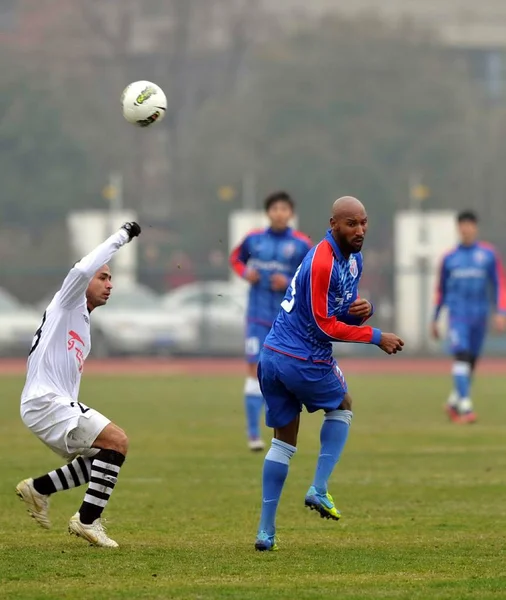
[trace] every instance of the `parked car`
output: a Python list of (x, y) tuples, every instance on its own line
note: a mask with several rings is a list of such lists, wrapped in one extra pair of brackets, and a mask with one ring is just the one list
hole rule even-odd
[(5, 289), (0, 288), (0, 355), (5, 356), (27, 356), (29, 352), (34, 335), (41, 322), (42, 313), (40, 314), (32, 308), (25, 306)]
[(97, 357), (113, 355), (158, 354), (170, 354), (174, 348), (184, 344), (196, 335), (195, 328), (190, 325), (180, 316), (168, 313), (162, 305), (161, 298), (156, 293), (146, 286), (137, 285), (130, 287), (113, 289), (106, 306), (100, 308), (93, 313), (92, 348), (93, 355)]
[(193, 282), (169, 292), (162, 297), (162, 305), (167, 313), (184, 319), (187, 328), (194, 333), (194, 337), (186, 337), (183, 343), (175, 344), (174, 352), (185, 354), (206, 354), (228, 356), (242, 355), (244, 347), (245, 313), (247, 299), (245, 287), (225, 281)]
[[(170, 354), (175, 346), (184, 345), (187, 339), (194, 339), (197, 334), (194, 327), (176, 314), (170, 314), (162, 306), (161, 297), (148, 287), (136, 284), (128, 287), (114, 287), (107, 304), (93, 312), (91, 320), (92, 356), (99, 358), (110, 356)], [(42, 314), (51, 300), (51, 296), (37, 305)]]

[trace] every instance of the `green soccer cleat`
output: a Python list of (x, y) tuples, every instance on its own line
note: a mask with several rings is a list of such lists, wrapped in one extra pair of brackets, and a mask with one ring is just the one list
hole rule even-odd
[(277, 551), (278, 547), (276, 543), (275, 535), (269, 535), (264, 531), (259, 531), (256, 539), (255, 546), (256, 551)]
[(341, 518), (341, 514), (339, 510), (336, 509), (332, 496), (328, 492), (325, 494), (319, 494), (314, 486), (311, 486), (308, 491), (305, 498), (305, 506), (313, 510), (317, 510), (322, 518), (332, 519), (337, 521)]

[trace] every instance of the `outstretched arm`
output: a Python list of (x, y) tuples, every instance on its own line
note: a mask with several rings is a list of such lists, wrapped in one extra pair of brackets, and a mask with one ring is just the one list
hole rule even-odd
[(90, 281), (98, 269), (109, 261), (119, 248), (130, 241), (134, 237), (138, 236), (141, 230), (137, 223), (125, 223), (120, 229), (78, 262), (74, 266), (69, 272), (63, 283), (58, 295), (60, 305), (64, 308), (68, 309), (73, 308), (79, 304), (85, 292)]

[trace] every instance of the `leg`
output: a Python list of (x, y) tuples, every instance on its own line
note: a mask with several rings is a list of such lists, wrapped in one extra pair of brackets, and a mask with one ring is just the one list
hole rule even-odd
[(274, 438), (284, 443), (289, 444), (296, 447), (297, 443), (298, 434), (300, 425), (300, 414), (295, 417), (293, 421), (286, 426), (281, 428), (274, 428)]
[(66, 465), (59, 468), (33, 480), (34, 488), (41, 494), (50, 495), (59, 491), (70, 489), (88, 483), (90, 479), (91, 467), (91, 461), (88, 457), (79, 456)]
[(318, 494), (325, 495), (328, 490), (328, 481), (341, 455), (347, 440), (352, 418), (352, 400), (348, 393), (347, 393), (338, 409), (326, 412), (324, 418), (320, 434), (321, 449), (312, 486), (313, 485)]
[(275, 523), (277, 510), (284, 485), (288, 474), (290, 460), (296, 451), (296, 444), (300, 418), (298, 414), (287, 426), (275, 428), (274, 437), (269, 450), (264, 460), (262, 492), (262, 510), (257, 538), (255, 546), (258, 551), (278, 549), (275, 543)]
[(322, 386), (323, 391), (325, 387), (334, 388), (331, 395), (334, 399), (329, 406), (324, 397), (319, 400), (318, 405), (326, 411), (320, 434), (321, 447), (312, 484), (307, 492), (305, 500), (305, 506), (318, 512), (322, 518), (337, 520), (341, 517), (328, 490), (328, 481), (342, 453), (347, 440), (353, 415), (352, 410), (352, 400), (346, 389), (346, 384), (341, 372), (336, 365), (336, 371), (326, 377)]
[(468, 413), (472, 412), (472, 404), (470, 398), (471, 370), (472, 355), (471, 352), (471, 325), (465, 322), (450, 320), (450, 339), (451, 347), (454, 359), (452, 370), (454, 389), (448, 400), (446, 407), (446, 411), (450, 419), (455, 422), (462, 422), (462, 415)]
[(89, 437), (89, 430), (84, 427), (72, 432), (72, 444), (88, 446), (88, 452), (92, 455), (90, 483), (79, 511), (72, 517), (69, 523), (69, 532), (85, 539), (93, 545), (117, 548), (118, 544), (107, 536), (100, 520), (102, 513), (108, 502), (116, 483), (128, 450), (128, 439), (124, 431), (116, 425), (109, 422), (97, 435), (92, 437), (91, 448), (86, 442)]
[[(472, 324), (470, 335), (470, 345), (469, 352), (466, 357), (469, 365), (469, 391), (471, 388), (474, 371), (479, 357), (481, 353), (487, 330), (488, 322), (486, 319), (482, 319)], [(469, 393), (467, 402), (461, 402), (459, 405), (460, 421), (466, 423), (475, 423), (477, 419)]]
[[(454, 363), (452, 371), (453, 374), (454, 384), (447, 401), (447, 411), (451, 417), (452, 415), (458, 418), (459, 414), (459, 403), (461, 396), (457, 388), (456, 383), (457, 378), (459, 375), (458, 371), (460, 370), (456, 363), (460, 362), (469, 363), (469, 388), (467, 391), (469, 398), (470, 394), (470, 390), (472, 386), (474, 374), (479, 357), (472, 354), (464, 353), (459, 353), (454, 356)], [(467, 375), (467, 368), (464, 366), (462, 370), (463, 374)]]
[(128, 439), (124, 431), (113, 423), (109, 423), (100, 433), (91, 446), (99, 450), (92, 459), (90, 484), (79, 512), (81, 523), (86, 524), (92, 524), (95, 520), (100, 518), (114, 488), (122, 465), (125, 459), (128, 449)]
[(472, 423), (476, 422), (477, 418), (473, 408), (473, 404), (470, 395), (473, 369), (476, 363), (476, 358), (468, 352), (461, 352), (456, 354), (453, 369), (456, 393), (456, 403), (448, 404), (447, 409), (448, 414), (451, 420), (458, 423)]
[(470, 369), (471, 367), (471, 382), (472, 382), (477, 365), (479, 358), (479, 356), (473, 355), (471, 357)]
[(277, 509), (286, 478), (288, 474), (290, 460), (296, 451), (296, 447), (300, 416), (300, 404), (279, 380), (276, 375), (277, 369), (276, 364), (278, 360), (283, 360), (282, 355), (272, 356), (277, 353), (267, 353), (262, 356), (259, 366), (259, 379), (266, 402), (266, 415), (267, 425), (274, 429), (274, 437), (264, 461), (262, 484), (262, 508), (255, 548), (261, 551), (278, 549), (275, 542), (275, 524)]
[(468, 356), (469, 366), (469, 393), (468, 398), (462, 401), (459, 401), (458, 412), (459, 410), (459, 422), (463, 423), (467, 423), (471, 424), (477, 422), (477, 416), (474, 410), (473, 403), (471, 399), (470, 391), (472, 387), (474, 373), (477, 362), (478, 357), (471, 354)]
[(34, 479), (30, 478), (20, 482), (16, 488), (17, 495), (24, 501), (30, 515), (44, 528), (51, 527), (48, 515), (50, 495), (62, 490), (73, 488), (87, 483), (90, 479), (91, 467), (90, 456), (80, 455), (79, 449), (69, 449), (68, 442), (68, 436), (75, 429), (79, 427), (80, 420), (86, 415), (85, 421), (96, 424), (95, 432), (104, 427), (109, 421), (95, 411), (79, 403), (74, 402), (71, 398), (54, 398), (54, 396), (44, 396), (32, 400), (22, 407), (22, 419), (25, 425), (47, 446), (60, 456), (66, 459), (67, 464), (55, 470)]
[(472, 355), (467, 351), (458, 351), (454, 357), (454, 363), (452, 371), (453, 372), (454, 384), (458, 397), (458, 409), (460, 413), (469, 411), (471, 406), (470, 395), (471, 373), (471, 369)]
[(59, 491), (70, 489), (84, 484), (90, 481), (91, 465), (91, 459), (81, 456), (79, 456), (60, 468), (34, 479), (27, 479), (20, 482), (16, 488), (17, 495), (25, 502), (28, 511), (32, 518), (44, 528), (50, 528), (50, 522), (48, 517), (49, 503), (49, 496)]
[(263, 325), (255, 323), (248, 323), (246, 334), (245, 349), (247, 368), (247, 376), (245, 381), (244, 394), (244, 399), (247, 425), (248, 447), (253, 451), (262, 451), (264, 448), (264, 443), (261, 438), (260, 429), (260, 425), (262, 410), (264, 402), (257, 375), (258, 363), (262, 346), (269, 329), (269, 328)]
[(253, 451), (262, 451), (264, 448), (264, 443), (261, 438), (260, 433), (260, 423), (262, 410), (264, 402), (257, 377), (257, 362), (252, 363), (247, 363), (247, 377), (245, 381), (244, 394), (244, 399), (247, 425), (248, 445), (249, 449)]

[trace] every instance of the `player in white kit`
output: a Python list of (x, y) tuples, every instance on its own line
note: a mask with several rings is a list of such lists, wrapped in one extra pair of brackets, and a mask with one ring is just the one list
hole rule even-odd
[(115, 548), (119, 545), (108, 537), (101, 522), (101, 515), (110, 497), (128, 449), (128, 439), (124, 431), (98, 412), (79, 402), (78, 397), (83, 365), (90, 351), (90, 313), (96, 308), (106, 304), (112, 289), (111, 274), (107, 263), (121, 247), (140, 234), (141, 228), (136, 222), (127, 223), (73, 267), (44, 313), (41, 324), (34, 337), (27, 364), (27, 376), (21, 399), (21, 417), (26, 426), (48, 447), (68, 461), (66, 465), (40, 477), (21, 481), (16, 488), (17, 495), (24, 501), (31, 516), (44, 528), (50, 528), (48, 513), (50, 494), (89, 483), (83, 502), (78, 512), (69, 521), (69, 532), (97, 546)]

